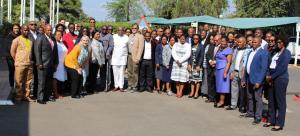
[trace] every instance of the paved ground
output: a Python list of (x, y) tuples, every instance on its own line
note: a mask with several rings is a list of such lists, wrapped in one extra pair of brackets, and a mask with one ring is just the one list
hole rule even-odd
[[(23, 103), (15, 106), (0, 106), (0, 136), (156, 136), (192, 136), (196, 135), (209, 136), (298, 136), (300, 132), (299, 126), (300, 120), (300, 103), (292, 101), (293, 93), (300, 93), (299, 86), (300, 69), (290, 67), (290, 74), (289, 95), (287, 95), (288, 105), (286, 124), (285, 130), (281, 132), (271, 132), (270, 129), (263, 128), (262, 125), (255, 126), (251, 125), (252, 120), (240, 118), (237, 111), (226, 111), (223, 109), (214, 109), (211, 104), (206, 104), (203, 99), (194, 100), (186, 98), (179, 99), (163, 95), (147, 93), (123, 93), (117, 92), (101, 93), (85, 97), (85, 99), (75, 100), (68, 97), (53, 103), (49, 103), (45, 105)], [(5, 99), (9, 93), (8, 86), (7, 72), (3, 61), (0, 61), (0, 98)]]
[(179, 99), (164, 95), (145, 93), (129, 93), (111, 92), (109, 93), (101, 93), (86, 97), (80, 100), (65, 98), (54, 103), (49, 103), (46, 105), (41, 105), (34, 103), (29, 105), (25, 103), (15, 106), (4, 106), (0, 107), (0, 133), (4, 136), (92, 136), (96, 135), (101, 136), (152, 136), (156, 135), (161, 136), (192, 136), (196, 135), (211, 136), (272, 136), (297, 136), (300, 132), (298, 124), (299, 122), (300, 108), (299, 110), (300, 103), (292, 102), (289, 95), (288, 103), (287, 124), (284, 131), (277, 133), (272, 132), (268, 129), (263, 128), (262, 125), (255, 126), (251, 125), (251, 119), (246, 119), (240, 118), (238, 112), (234, 111), (226, 111), (223, 109), (214, 109), (211, 104), (204, 103), (202, 99), (195, 100), (186, 98)]

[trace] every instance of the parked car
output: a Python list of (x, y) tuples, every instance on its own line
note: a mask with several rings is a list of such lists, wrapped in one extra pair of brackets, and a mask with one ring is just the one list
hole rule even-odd
[[(293, 60), (295, 57), (296, 51), (295, 53), (296, 49), (296, 37), (291, 37), (290, 36), (289, 41), (287, 48), (291, 53)], [(298, 44), (298, 56), (297, 58), (299, 61), (300, 57), (300, 48)], [(300, 43), (300, 38), (299, 41)]]

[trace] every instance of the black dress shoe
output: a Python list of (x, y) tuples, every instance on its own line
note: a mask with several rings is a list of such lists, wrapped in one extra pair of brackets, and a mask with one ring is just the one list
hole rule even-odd
[(218, 105), (214, 108), (224, 108), (225, 105), (223, 104), (219, 105)]
[(188, 96), (188, 98), (193, 98), (193, 96)]
[(260, 124), (261, 120), (262, 119), (255, 119), (252, 123), (252, 125), (255, 125)]
[(225, 109), (227, 110), (236, 110), (238, 108), (236, 107), (232, 107), (230, 106)]
[(78, 95), (74, 96), (71, 97), (75, 99), (80, 99), (80, 96)]
[(266, 124), (264, 124), (263, 127), (267, 127), (274, 126), (274, 124), (268, 123)]
[(246, 113), (247, 114), (241, 114), (240, 117), (249, 118), (253, 118), (254, 116), (250, 114)]
[(45, 100), (48, 101), (55, 102), (56, 101), (53, 97), (49, 97), (49, 98)]
[(41, 100), (37, 100), (37, 103), (42, 104), (46, 104), (46, 101)]
[(272, 131), (278, 131), (283, 130), (283, 127), (275, 128), (275, 127), (270, 130)]
[(194, 99), (198, 99), (200, 97), (198, 96), (194, 96)]
[(217, 104), (218, 103), (214, 102), (214, 107), (217, 108)]

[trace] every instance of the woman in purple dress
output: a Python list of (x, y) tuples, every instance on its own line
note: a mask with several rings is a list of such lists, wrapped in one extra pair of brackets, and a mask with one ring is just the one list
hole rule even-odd
[(221, 40), (221, 45), (215, 57), (216, 57), (216, 92), (220, 94), (220, 100), (217, 105), (216, 107), (219, 108), (223, 108), (224, 106), (225, 94), (230, 93), (230, 74), (229, 69), (231, 64), (232, 58), (232, 50), (228, 45), (228, 38), (226, 37), (222, 37)]

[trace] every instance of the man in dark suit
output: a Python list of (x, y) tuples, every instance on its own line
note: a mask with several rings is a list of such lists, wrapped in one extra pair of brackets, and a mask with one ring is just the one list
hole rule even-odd
[(215, 85), (216, 87), (215, 80), (215, 67), (216, 63), (215, 59), (215, 55), (221, 43), (221, 35), (216, 35), (214, 38), (214, 45), (210, 44), (210, 45), (208, 49), (206, 57), (207, 59), (208, 65), (207, 69), (208, 85), (208, 95), (209, 99), (205, 102), (214, 102), (214, 106), (216, 107), (217, 106), (216, 99), (216, 94)]
[(58, 65), (58, 59), (57, 46), (55, 43), (55, 39), (51, 36), (52, 32), (52, 28), (50, 25), (46, 25), (45, 28), (45, 34), (39, 34), (34, 44), (34, 52), (36, 59), (36, 65), (38, 73), (38, 78), (39, 82), (38, 83), (38, 87), (37, 102), (41, 104), (46, 104), (46, 101), (54, 101), (53, 97), (51, 97), (52, 78), (55, 67)]
[[(35, 57), (34, 50), (33, 50), (32, 49), (32, 53), (33, 69), (33, 78), (32, 82), (33, 80), (31, 87), (31, 91), (35, 99), (36, 98), (37, 98), (38, 81), (37, 67), (34, 66), (36, 65), (35, 62), (36, 62)], [(39, 33), (37, 30), (37, 25), (35, 21), (30, 21), (28, 25), (29, 26), (29, 30), (30, 30), (28, 34), (29, 39), (31, 40), (33, 44), (32, 45), (33, 47), (32, 48), (34, 49), (34, 45), (35, 42)]]
[[(245, 75), (247, 83), (248, 89), (247, 95), (248, 99), (248, 110), (246, 115), (245, 113), (245, 117), (254, 117), (253, 125), (259, 124), (261, 121), (263, 108), (262, 95), (262, 90), (264, 81), (267, 73), (268, 67), (268, 52), (261, 47), (262, 41), (263, 40), (259, 37), (255, 37), (253, 40), (252, 45), (253, 43), (253, 48), (251, 52), (249, 53), (248, 58), (245, 69), (246, 70)], [(243, 86), (245, 86), (245, 83), (242, 83)]]
[(188, 30), (188, 35), (186, 39), (186, 42), (190, 44), (193, 44), (193, 36), (195, 33), (195, 29), (192, 27), (191, 26)]
[(150, 32), (146, 32), (145, 35), (144, 49), (143, 52), (140, 65), (139, 74), (139, 90), (141, 91), (145, 91), (145, 90), (152, 93), (154, 84), (153, 83), (154, 72), (155, 58), (155, 52), (156, 44), (154, 40), (151, 40), (151, 36)]

